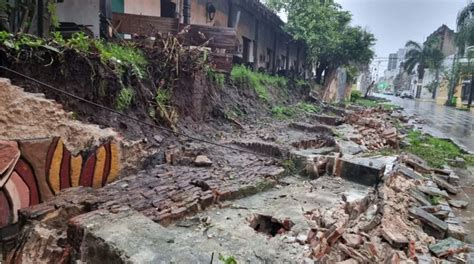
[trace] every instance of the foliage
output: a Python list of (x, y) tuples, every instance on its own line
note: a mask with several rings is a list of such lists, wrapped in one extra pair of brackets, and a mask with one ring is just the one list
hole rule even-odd
[(157, 92), (155, 99), (156, 103), (164, 106), (169, 104), (171, 97), (170, 91), (168, 90), (163, 89), (159, 89)]
[(440, 70), (442, 63), (444, 59), (444, 55), (439, 48), (439, 39), (430, 39), (423, 45), (413, 41), (408, 41), (405, 46), (408, 50), (405, 57), (406, 58), (404, 68), (408, 73), (412, 73), (416, 65), (418, 65), (417, 73), (420, 80), (423, 79), (424, 73), (424, 69), (427, 67), (436, 70)]
[(353, 84), (357, 81), (357, 77), (359, 74), (359, 70), (355, 65), (351, 64), (349, 66), (348, 64), (345, 68), (347, 76), (346, 81), (347, 84)]
[(355, 100), (355, 103), (361, 106), (368, 107), (376, 107), (378, 106), (378, 102), (377, 101), (368, 99), (361, 98), (357, 100)]
[(418, 131), (411, 131), (408, 135), (409, 142), (410, 144), (405, 150), (418, 156), (419, 156), (428, 162), (429, 165), (433, 167), (440, 168), (448, 163), (448, 161), (460, 157), (464, 158), (469, 165), (469, 161), (474, 159), (472, 155), (463, 154), (460, 148), (456, 145), (450, 141), (433, 137), (433, 136), (423, 134)]
[(461, 55), (464, 55), (465, 47), (472, 46), (474, 45), (474, 23), (473, 21), (468, 19), (467, 23), (463, 23), (458, 25), (459, 30), (458, 31), (455, 38), (456, 44), (459, 49)]
[(121, 111), (128, 109), (133, 101), (134, 96), (134, 92), (132, 88), (122, 88), (118, 95), (117, 99), (116, 100), (116, 105), (118, 110)]
[(287, 174), (292, 175), (297, 174), (298, 172), (295, 164), (292, 159), (282, 160), (281, 164), (285, 170)]
[(219, 255), (219, 260), (224, 264), (238, 264), (238, 263), (235, 257), (233, 256), (227, 256)]
[(442, 197), (438, 195), (434, 195), (436, 196), (430, 196), (429, 199), (431, 204), (435, 206), (440, 204), (440, 203), (442, 199)]
[(59, 27), (60, 25), (59, 19), (57, 15), (57, 10), (56, 1), (48, 1), (47, 6), (47, 10), (50, 16), (51, 22), (51, 26), (55, 29)]
[(212, 69), (213, 68), (208, 67), (207, 72), (207, 76), (210, 81), (216, 86), (221, 88), (225, 86), (225, 76), (223, 73), (219, 73)]
[(73, 34), (71, 38), (67, 40), (66, 46), (70, 48), (75, 49), (78, 51), (86, 53), (90, 51), (91, 43), (91, 41), (89, 37), (82, 32), (77, 32)]
[(142, 79), (146, 77), (146, 67), (148, 63), (144, 56), (142, 52), (131, 44), (119, 44), (115, 43), (105, 42), (99, 40), (94, 42), (95, 46), (98, 50), (100, 54), (102, 60), (111, 62), (117, 65), (122, 72), (126, 68), (131, 68), (132, 72), (138, 77)]
[(267, 74), (253, 71), (245, 66), (238, 65), (233, 67), (231, 74), (232, 80), (243, 83), (245, 83), (255, 89), (255, 91), (260, 99), (268, 102), (270, 96), (266, 86), (270, 86), (282, 88), (285, 88), (287, 83), (287, 79), (283, 77), (276, 76), (272, 76)]
[(288, 32), (293, 35), (295, 39), (305, 41), (309, 48), (311, 57), (314, 62), (319, 61), (319, 68), (318, 75), (320, 76), (324, 70), (330, 69), (334, 70), (338, 67), (348, 65), (352, 63), (368, 64), (375, 54), (371, 49), (375, 42), (375, 36), (360, 27), (350, 25), (351, 18), (351, 14), (347, 11), (342, 10), (342, 7), (333, 0), (317, 1), (285, 0), (268, 0), (267, 5), (277, 11), (285, 11), (288, 16), (288, 23), (284, 26)]
[(352, 90), (351, 93), (351, 102), (355, 102), (360, 99), (362, 98), (362, 92), (358, 90)]
[(302, 102), (299, 103), (293, 106), (274, 106), (271, 111), (273, 117), (277, 119), (283, 120), (294, 117), (298, 115), (311, 114), (320, 112), (320, 108), (316, 105), (308, 103)]
[(293, 108), (289, 107), (281, 106), (274, 106), (271, 111), (273, 117), (282, 120), (287, 119), (293, 117), (296, 113), (296, 112)]

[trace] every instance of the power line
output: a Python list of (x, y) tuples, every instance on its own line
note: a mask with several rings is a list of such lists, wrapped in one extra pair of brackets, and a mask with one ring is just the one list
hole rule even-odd
[(273, 157), (273, 156), (255, 152), (254, 151), (237, 148), (213, 142), (209, 140), (193, 137), (181, 132), (178, 132), (166, 127), (146, 122), (134, 117), (125, 114), (108, 107), (104, 106), (83, 98), (73, 94), (52, 86), (41, 81), (16, 71), (0, 65), (0, 69), (1, 69), (19, 76), (41, 85), (49, 89), (63, 94), (96, 107), (110, 112), (139, 123), (165, 131), (197, 141), (205, 143), (219, 147), (224, 148), (235, 151), (252, 154), (258, 156), (264, 156)]

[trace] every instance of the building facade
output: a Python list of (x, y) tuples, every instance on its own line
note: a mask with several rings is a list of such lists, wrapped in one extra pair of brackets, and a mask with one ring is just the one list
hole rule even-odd
[[(106, 18), (110, 12), (110, 20), (116, 20), (113, 16), (120, 17), (119, 29), (124, 28), (140, 28), (139, 32), (147, 32), (151, 36), (158, 31), (170, 32), (181, 29), (183, 25), (189, 24), (203, 27), (230, 28), (235, 29), (237, 41), (233, 53), (236, 60), (253, 68), (274, 73), (281, 71), (301, 73), (307, 72), (306, 58), (307, 54), (306, 46), (302, 43), (295, 40), (282, 29), (284, 22), (274, 13), (258, 0), (124, 0), (65, 0), (58, 4), (58, 16), (61, 22), (72, 22), (87, 25), (91, 25), (91, 29), (96, 37), (101, 36), (100, 26), (101, 20), (98, 14), (105, 14)], [(139, 19), (147, 19), (145, 23), (128, 22), (133, 18), (135, 22)], [(106, 6), (102, 11), (101, 6)]]

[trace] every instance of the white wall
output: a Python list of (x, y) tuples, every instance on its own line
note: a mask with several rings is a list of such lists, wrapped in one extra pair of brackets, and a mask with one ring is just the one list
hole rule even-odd
[(161, 1), (159, 0), (125, 0), (124, 5), (124, 12), (130, 14), (144, 15), (153, 16), (161, 16)]
[(57, 3), (57, 15), (60, 22), (73, 22), (77, 24), (86, 25), (93, 25), (89, 28), (93, 31), (95, 37), (99, 37), (100, 33), (100, 20), (99, 16), (100, 10), (100, 0), (67, 0), (61, 3)]

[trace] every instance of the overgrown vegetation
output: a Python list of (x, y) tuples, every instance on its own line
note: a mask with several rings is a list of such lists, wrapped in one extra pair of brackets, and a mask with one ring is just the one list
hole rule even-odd
[(120, 44), (101, 41), (94, 41), (95, 46), (98, 50), (102, 60), (105, 62), (113, 63), (118, 71), (119, 74), (123, 73), (126, 69), (131, 69), (134, 74), (141, 79), (146, 78), (146, 67), (148, 63), (142, 51), (136, 47), (133, 43), (128, 44), (126, 43)]
[(351, 99), (350, 97), (351, 102), (355, 102), (360, 99), (362, 98), (362, 94), (361, 91), (356, 90), (352, 90), (351, 93)]
[(134, 92), (133, 89), (129, 88), (122, 88), (118, 95), (117, 99), (116, 100), (117, 109), (120, 111), (123, 111), (129, 108), (133, 101), (134, 96)]
[(257, 94), (259, 98), (266, 102), (269, 102), (270, 97), (267, 86), (271, 86), (281, 88), (286, 88), (287, 83), (287, 79), (283, 77), (276, 76), (272, 76), (264, 73), (256, 72), (242, 65), (238, 65), (233, 67), (231, 74), (232, 80), (240, 83), (245, 84), (253, 88)]
[(222, 88), (225, 86), (225, 75), (222, 73), (217, 72), (211, 68), (209, 66), (206, 71), (207, 72), (207, 76), (210, 82), (217, 86), (217, 87)]
[(463, 153), (461, 149), (456, 145), (450, 141), (442, 139), (437, 138), (427, 134), (423, 134), (419, 131), (412, 131), (408, 134), (408, 138), (410, 145), (404, 149), (404, 150), (414, 154), (418, 156), (427, 161), (430, 166), (437, 168), (442, 168), (443, 166), (448, 164), (450, 160), (454, 160), (456, 157), (460, 157), (464, 159), (468, 165), (474, 165), (474, 156)]
[(277, 119), (283, 120), (295, 117), (299, 115), (318, 113), (320, 112), (320, 108), (317, 106), (313, 104), (302, 102), (299, 103), (293, 106), (274, 106), (271, 111), (273, 117)]

